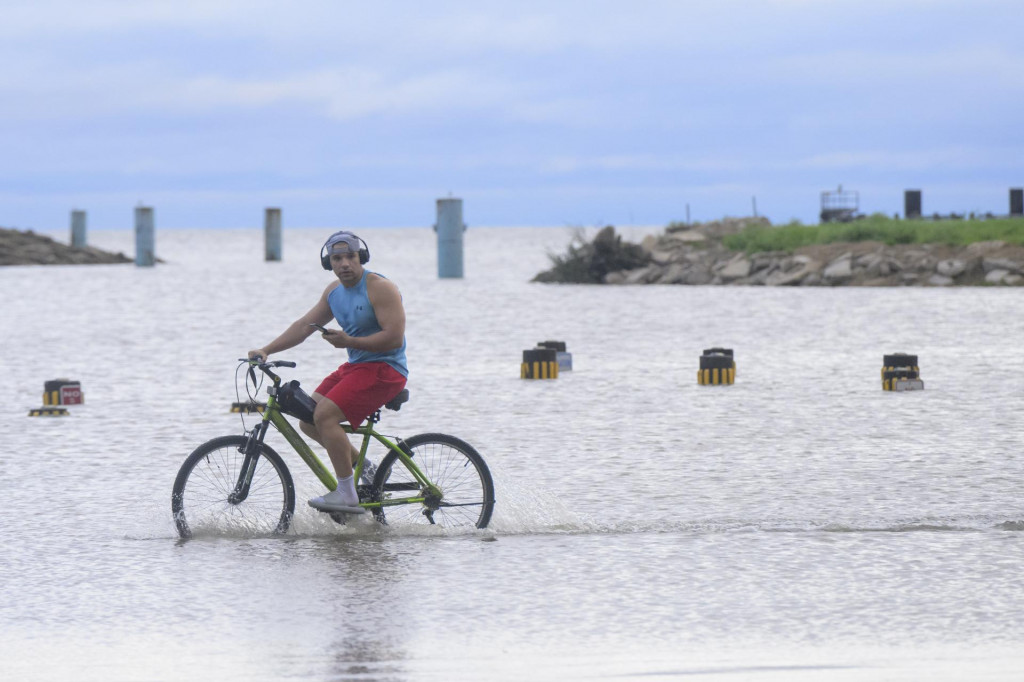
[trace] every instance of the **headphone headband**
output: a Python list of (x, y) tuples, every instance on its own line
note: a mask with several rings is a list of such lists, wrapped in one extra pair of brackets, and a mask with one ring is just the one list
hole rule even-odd
[(370, 258), (370, 253), (367, 244), (362, 238), (347, 230), (341, 230), (333, 234), (326, 240), (321, 249), (321, 264), (324, 270), (331, 270), (329, 247), (339, 243), (345, 243), (351, 249), (353, 246), (352, 242), (356, 240), (362, 245), (358, 250), (359, 261), (361, 265), (368, 262)]

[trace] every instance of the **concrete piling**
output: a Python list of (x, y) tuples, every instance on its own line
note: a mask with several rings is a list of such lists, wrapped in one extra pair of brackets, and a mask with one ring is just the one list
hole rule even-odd
[(70, 244), (72, 248), (85, 248), (87, 245), (86, 220), (86, 212), (82, 210), (73, 210), (71, 213), (71, 228), (70, 226), (71, 235)]
[(437, 234), (438, 260), (438, 278), (463, 278), (463, 234), (466, 228), (463, 222), (462, 200), (455, 198), (437, 199), (437, 222), (434, 228)]
[(135, 210), (135, 221), (136, 255), (135, 262), (136, 266), (150, 267), (155, 264), (155, 239), (154, 212), (152, 207), (137, 206)]
[(282, 233), (281, 212), (281, 208), (265, 208), (265, 261), (282, 261)]

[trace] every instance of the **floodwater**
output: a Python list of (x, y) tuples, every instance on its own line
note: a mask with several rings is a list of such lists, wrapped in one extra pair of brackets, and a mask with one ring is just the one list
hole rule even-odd
[[(9, 395), (0, 410), (4, 444), (0, 452), (0, 678), (15, 680), (650, 680), (1014, 680), (1024, 678), (1024, 428), (1023, 289), (791, 289), (662, 286), (594, 287), (528, 283), (571, 236), (564, 229), (470, 228), (466, 235), (466, 277), (438, 280), (433, 233), (427, 228), (365, 230), (373, 269), (388, 275), (402, 290), (407, 311), (411, 401), (398, 413), (386, 413), (381, 431), (404, 436), (435, 430), (467, 439), (483, 454), (494, 474), (497, 502), (490, 527), (461, 533), (379, 526), (364, 517), (341, 527), (304, 505), (323, 489), (278, 435), (270, 438), (296, 479), (298, 502), (293, 529), (284, 537), (246, 537), (227, 529), (180, 542), (170, 514), (170, 491), (178, 467), (192, 449), (212, 437), (242, 432), (234, 368), (246, 350), (266, 343), (315, 302), (330, 276), (319, 269), (317, 249), (331, 230), (286, 230), (283, 263), (263, 263), (261, 230), (158, 231), (159, 266), (0, 267), (0, 340)], [(551, 382), (519, 380), (520, 352), (548, 339), (566, 341), (575, 367)], [(317, 337), (277, 357), (299, 363), (281, 374), (311, 387), (336, 364), (337, 352)], [(879, 383), (883, 353), (918, 353), (925, 391), (887, 394)], [(62, 418), (27, 417), (42, 401), (43, 382), (60, 376), (80, 380), (86, 401)], [(695, 370), (703, 347), (733, 347), (739, 372), (734, 387), (698, 387)], [(91, 233), (92, 244), (133, 254), (132, 233)]]

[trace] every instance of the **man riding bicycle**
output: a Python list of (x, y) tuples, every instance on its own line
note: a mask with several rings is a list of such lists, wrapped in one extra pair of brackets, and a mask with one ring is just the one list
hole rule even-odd
[(326, 448), (338, 477), (338, 488), (309, 501), (310, 506), (322, 511), (362, 514), (353, 474), (353, 464), (358, 454), (340, 423), (347, 421), (354, 429), (404, 389), (408, 373), (405, 352), (405, 312), (398, 287), (384, 276), (364, 269), (370, 255), (365, 241), (348, 231), (342, 230), (331, 235), (321, 248), (321, 267), (332, 271), (338, 280), (329, 284), (316, 304), (271, 342), (248, 353), (248, 358), (265, 360), (269, 355), (297, 346), (334, 317), (342, 328), (321, 331), (322, 337), (337, 348), (347, 349), (348, 361), (324, 379), (312, 395), (317, 404), (313, 415), (314, 423), (300, 422), (300, 429)]

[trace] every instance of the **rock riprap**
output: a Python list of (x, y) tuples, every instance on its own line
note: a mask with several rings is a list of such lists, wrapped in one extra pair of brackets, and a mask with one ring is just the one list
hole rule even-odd
[(766, 286), (942, 286), (965, 285), (1024, 285), (1024, 247), (991, 240), (958, 247), (941, 244), (907, 244), (889, 245), (871, 241), (812, 245), (799, 248), (792, 252), (763, 252), (750, 254), (730, 250), (721, 242), (724, 236), (737, 233), (749, 226), (770, 226), (766, 218), (728, 218), (692, 226), (670, 226), (663, 234), (646, 236), (639, 245), (623, 241), (610, 225), (601, 230), (590, 245), (577, 240), (566, 255), (553, 257), (555, 267), (536, 276), (534, 282), (583, 282), (613, 284), (761, 285)]
[(0, 228), (0, 266), (15, 265), (104, 264), (127, 263), (134, 262), (122, 253), (112, 253), (93, 247), (75, 248), (58, 242), (47, 236), (37, 234), (31, 231), (23, 231), (5, 228)]

